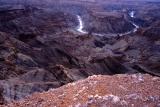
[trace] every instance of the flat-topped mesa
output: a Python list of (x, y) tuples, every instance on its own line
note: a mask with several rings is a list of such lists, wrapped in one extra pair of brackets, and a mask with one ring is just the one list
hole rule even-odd
[(22, 5), (12, 5), (14, 6), (10, 5), (7, 5), (3, 6), (4, 5), (0, 6), (0, 12), (7, 11), (21, 10), (25, 10), (26, 8)]
[(123, 14), (118, 12), (108, 12), (105, 11), (101, 12), (92, 12), (92, 15), (99, 18), (111, 17), (114, 18), (123, 18)]

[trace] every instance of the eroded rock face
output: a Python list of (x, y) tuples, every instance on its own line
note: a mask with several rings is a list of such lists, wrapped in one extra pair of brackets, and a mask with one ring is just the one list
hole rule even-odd
[(159, 106), (160, 96), (160, 92), (159, 88), (160, 82), (160, 78), (151, 76), (149, 75), (137, 74), (133, 74), (135, 75), (124, 75), (106, 76), (102, 76), (100, 75), (96, 76), (92, 76), (87, 79), (83, 80), (73, 83), (69, 84), (57, 89), (53, 89), (43, 93), (38, 93), (34, 94), (26, 99), (21, 101), (15, 102), (11, 104), (7, 105), (7, 107), (13, 107), (17, 106), (17, 107), (21, 106), (25, 107), (32, 106), (46, 106), (50, 107), (54, 106), (63, 107), (69, 106), (76, 107), (99, 107), (110, 106), (112, 107), (117, 106), (121, 107), (128, 106), (147, 106), (151, 107), (155, 106)]
[[(69, 83), (86, 78), (93, 75), (106, 75), (123, 74), (125, 73), (130, 74), (139, 72), (144, 73), (148, 73), (154, 75), (159, 76), (159, 60), (160, 56), (159, 45), (159, 40), (155, 40), (159, 37), (157, 32), (156, 34), (156, 39), (152, 40), (149, 39), (149, 36), (144, 35), (147, 31), (142, 30), (140, 33), (135, 33), (121, 37), (103, 36), (98, 36), (88, 32), (88, 34), (82, 34), (76, 31), (77, 17), (72, 13), (77, 13), (76, 9), (70, 13), (69, 10), (58, 12), (53, 11), (49, 9), (35, 7), (27, 7), (29, 8), (23, 7), (17, 8), (11, 8), (11, 10), (2, 10), (0, 18), (0, 80), (0, 100), (2, 104), (7, 103), (13, 100), (21, 99), (36, 92), (41, 92), (49, 90), (51, 88), (56, 88)], [(98, 24), (93, 25), (100, 29), (98, 32), (105, 30), (107, 32), (118, 32), (123, 30), (129, 25), (128, 29), (133, 27), (126, 21), (129, 19), (123, 17), (107, 15), (107, 17), (105, 12), (105, 17), (93, 16), (95, 17), (94, 21), (98, 23)], [(157, 27), (149, 26), (150, 29)], [(108, 97), (113, 99), (114, 96), (109, 96)], [(118, 25), (113, 23), (118, 21)], [(119, 100), (116, 96), (115, 101)], [(104, 26), (100, 25), (104, 22)], [(86, 16), (83, 14), (82, 18)], [(125, 26), (127, 24), (124, 28), (120, 26)], [(6, 16), (6, 19), (3, 18)], [(106, 26), (104, 30), (105, 24)], [(139, 78), (141, 79), (141, 75)]]
[(91, 16), (88, 22), (86, 22), (87, 24), (85, 28), (88, 30), (86, 31), (89, 31), (97, 33), (120, 33), (127, 32), (133, 29), (135, 27), (132, 24), (123, 17), (123, 14), (116, 13), (112, 12), (108, 13), (110, 12), (106, 13), (108, 12), (105, 13), (104, 11), (104, 13), (102, 12), (103, 13), (91, 14)]
[(1, 32), (0, 33), (0, 44), (4, 43), (4, 41), (5, 41), (7, 37), (5, 33)]
[(143, 35), (147, 37), (151, 40), (154, 41), (160, 40), (160, 25), (159, 24), (160, 22), (157, 22), (155, 26), (154, 24), (154, 26), (149, 28), (145, 31)]
[(34, 69), (36, 70), (32, 70), (16, 78), (9, 79), (6, 81), (4, 80), (0, 82), (1, 88), (2, 89), (1, 94), (3, 97), (4, 101), (9, 102), (15, 99), (16, 100), (23, 98), (35, 92), (41, 92), (47, 90), (52, 87), (52, 88), (55, 87), (55, 88), (60, 86), (60, 85), (59, 81), (58, 83), (54, 75), (48, 71), (41, 69)]
[(120, 41), (116, 43), (112, 46), (112, 50), (115, 51), (123, 52), (128, 48), (129, 44), (124, 40), (120, 40)]

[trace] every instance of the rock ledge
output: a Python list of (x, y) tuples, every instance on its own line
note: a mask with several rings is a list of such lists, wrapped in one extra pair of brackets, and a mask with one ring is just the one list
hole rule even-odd
[(141, 74), (137, 74), (129, 75), (125, 74), (125, 75), (103, 76), (102, 75), (92, 76), (84, 80), (81, 80), (77, 82), (71, 83), (68, 84), (57, 89), (52, 89), (47, 92), (34, 94), (24, 100), (18, 101), (8, 105), (7, 107), (54, 107), (52, 106), (59, 107), (107, 107), (105, 106), (114, 107), (140, 107), (144, 106), (149, 107), (159, 107), (160, 105), (160, 78), (158, 77), (154, 77), (149, 75)]

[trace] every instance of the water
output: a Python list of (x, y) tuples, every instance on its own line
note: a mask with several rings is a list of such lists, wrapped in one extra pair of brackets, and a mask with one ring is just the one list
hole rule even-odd
[(131, 11), (129, 14), (131, 18), (135, 18), (135, 11)]
[(133, 30), (133, 32), (136, 32), (139, 28), (139, 26), (132, 22), (132, 23), (135, 27)]
[[(84, 28), (84, 24), (82, 19), (81, 16), (77, 15), (77, 17), (79, 24), (77, 28), (77, 31), (83, 34), (89, 33), (83, 30)], [(135, 28), (130, 31), (123, 33), (118, 34), (121, 36), (126, 35), (133, 33), (135, 33), (139, 28), (139, 26), (135, 24), (135, 23), (131, 21), (132, 24)], [(135, 11), (131, 11), (129, 14), (129, 15), (131, 18), (135, 18)], [(99, 36), (103, 36), (103, 34), (93, 33), (95, 35)]]
[[(132, 24), (135, 28), (134, 27), (133, 32), (136, 32), (139, 28), (140, 27), (133, 22), (131, 22)], [(131, 18), (135, 18), (135, 11), (131, 11), (129, 14)]]
[[(139, 28), (139, 26), (132, 21), (131, 20), (131, 24), (135, 27), (133, 30), (123, 33), (119, 34), (121, 36), (126, 35), (137, 32), (137, 31)], [(131, 11), (129, 14), (129, 15), (131, 18), (135, 18), (135, 11)]]
[(86, 34), (87, 32), (83, 30), (84, 26), (84, 24), (81, 17), (78, 15), (77, 16), (77, 17), (79, 24), (77, 28), (77, 31), (81, 33)]

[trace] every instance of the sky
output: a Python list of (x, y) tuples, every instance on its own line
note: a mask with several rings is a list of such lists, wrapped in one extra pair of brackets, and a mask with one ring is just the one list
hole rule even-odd
[(101, 3), (105, 2), (118, 1), (118, 2), (123, 1), (121, 2), (128, 1), (137, 1), (135, 2), (142, 1), (149, 1), (156, 2), (160, 2), (160, 0), (0, 0), (0, 3), (18, 3), (16, 4), (21, 3), (32, 3), (36, 4), (43, 3), (50, 3), (64, 1), (68, 2), (71, 1), (80, 1), (87, 2), (85, 1), (90, 2), (101, 2)]

